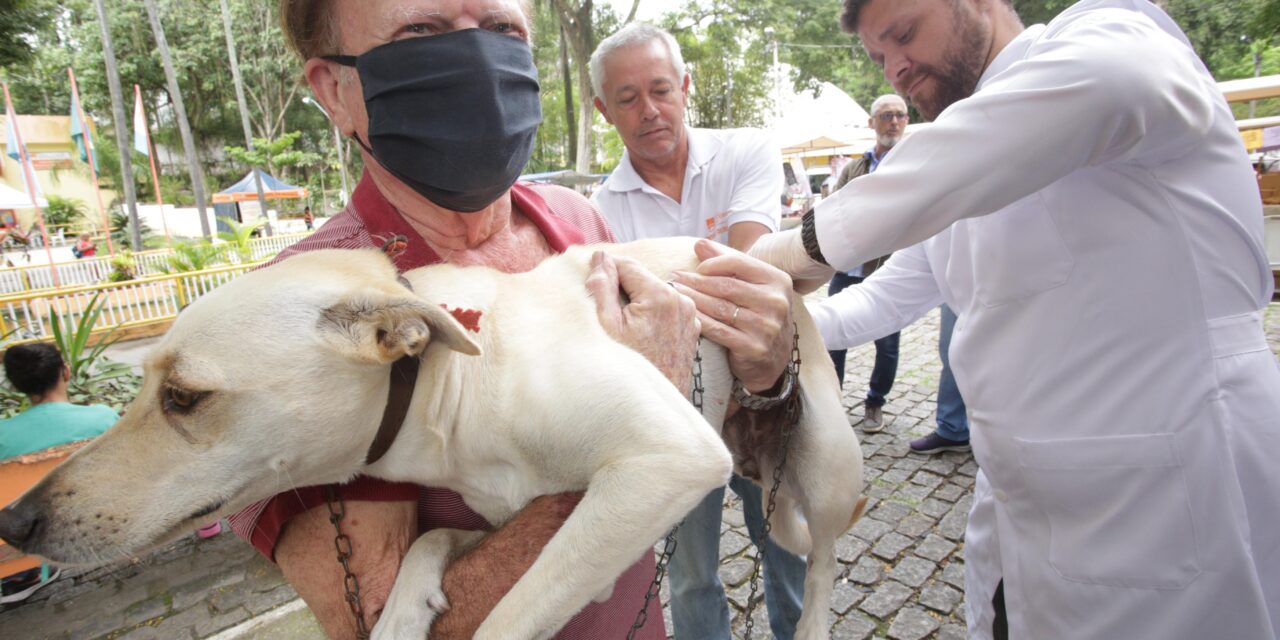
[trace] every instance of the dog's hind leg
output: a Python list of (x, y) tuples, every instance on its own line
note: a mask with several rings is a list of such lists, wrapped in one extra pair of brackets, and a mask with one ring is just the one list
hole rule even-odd
[(371, 640), (395, 640), (403, 638), (425, 639), (435, 617), (448, 610), (449, 605), (442, 589), (443, 574), (448, 564), (481, 539), (486, 532), (449, 529), (435, 529), (419, 537), (409, 549), (402, 563), (395, 583), (382, 614), (371, 634)]

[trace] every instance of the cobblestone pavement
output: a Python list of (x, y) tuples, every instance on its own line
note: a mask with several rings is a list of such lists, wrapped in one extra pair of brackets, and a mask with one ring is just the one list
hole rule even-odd
[[(867, 515), (838, 542), (837, 553), (842, 568), (834, 595), (832, 638), (953, 639), (966, 637), (963, 614), (963, 535), (976, 467), (969, 454), (916, 455), (908, 452), (908, 441), (931, 432), (934, 425), (934, 400), (940, 367), (936, 351), (939, 314), (935, 311), (903, 332), (897, 381), (885, 409), (886, 430), (874, 435), (861, 434), (869, 501)], [(139, 561), (121, 566), (78, 574), (71, 571), (24, 602), (0, 608), (0, 638), (129, 639), (205, 639), (296, 602), (296, 595), (274, 567), (233, 536), (224, 534), (204, 541), (192, 535)], [(734, 629), (741, 634), (752, 554), (736, 498), (728, 501), (721, 543), (721, 570), (735, 614)], [(851, 351), (845, 389), (850, 420), (857, 422), (875, 348), (868, 345)], [(298, 631), (281, 632), (281, 625), (261, 627), (240, 637), (309, 639), (322, 637), (303, 609)], [(1273, 351), (1280, 355), (1280, 303), (1267, 309), (1266, 332)], [(754, 615), (756, 638), (768, 637), (766, 611), (761, 605)]]

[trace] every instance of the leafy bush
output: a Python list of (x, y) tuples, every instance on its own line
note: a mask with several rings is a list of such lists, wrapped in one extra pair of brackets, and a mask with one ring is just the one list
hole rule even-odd
[(131, 250), (124, 249), (110, 259), (109, 263), (111, 268), (108, 278), (108, 282), (121, 282), (135, 279), (137, 276), (137, 267), (135, 255)]
[[(119, 246), (129, 246), (130, 242), (131, 228), (131, 222), (127, 214), (114, 208), (110, 218), (112, 241)], [(140, 221), (140, 226), (141, 234), (144, 244), (156, 234), (145, 222)]]

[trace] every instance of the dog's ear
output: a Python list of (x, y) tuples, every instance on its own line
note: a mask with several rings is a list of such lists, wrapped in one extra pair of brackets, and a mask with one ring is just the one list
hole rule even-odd
[(373, 362), (390, 363), (402, 357), (420, 355), (432, 340), (438, 340), (453, 350), (468, 355), (480, 355), (481, 349), (465, 328), (452, 314), (441, 307), (410, 295), (390, 296), (375, 291), (363, 295), (346, 299), (321, 311), (318, 328), (324, 340), (340, 351), (356, 359)]

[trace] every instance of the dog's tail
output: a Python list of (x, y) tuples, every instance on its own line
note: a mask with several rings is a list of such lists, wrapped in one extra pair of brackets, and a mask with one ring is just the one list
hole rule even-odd
[[(779, 493), (776, 498), (775, 510), (770, 520), (771, 536), (777, 544), (787, 551), (797, 555), (808, 555), (812, 547), (812, 542), (807, 524), (802, 515), (797, 501), (785, 494)], [(767, 509), (767, 490), (763, 495), (765, 503), (763, 507)]]

